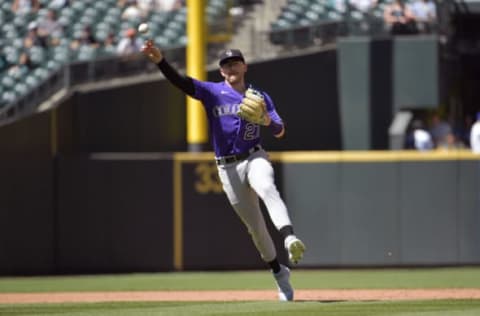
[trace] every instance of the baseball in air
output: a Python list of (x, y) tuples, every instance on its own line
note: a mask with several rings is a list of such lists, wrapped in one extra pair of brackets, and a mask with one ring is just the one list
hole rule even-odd
[(140, 34), (141, 33), (144, 34), (148, 32), (149, 28), (148, 24), (146, 23), (142, 23), (138, 26), (138, 30)]

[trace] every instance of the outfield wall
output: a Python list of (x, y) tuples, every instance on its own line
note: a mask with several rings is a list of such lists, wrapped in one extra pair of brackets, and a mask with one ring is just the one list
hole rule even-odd
[[(212, 153), (95, 153), (80, 155), (59, 154), (52, 159), (52, 122), (47, 112), (28, 119), (31, 129), (14, 125), (7, 126), (5, 131), (16, 135), (15, 139), (0, 137), (0, 146), (9, 150), (0, 157), (2, 169), (1, 187), (0, 271), (1, 275), (36, 274), (142, 272), (202, 269), (254, 269), (266, 267), (256, 252), (245, 229), (228, 204), (217, 178)], [(308, 251), (300, 267), (404, 266), (421, 265), (460, 265), (480, 263), (480, 208), (479, 201), (480, 157), (467, 152), (326, 152), (312, 151), (308, 152), (272, 152), (278, 186), (289, 208), (297, 232), (306, 242)], [(275, 232), (276, 247), (281, 251), (281, 242)], [(281, 252), (280, 260), (286, 262), (285, 253)]]
[[(480, 232), (477, 228), (480, 220), (480, 162), (479, 157), (467, 152), (435, 152), (431, 153), (381, 151), (377, 152), (278, 152), (270, 153), (275, 165), (279, 188), (288, 206), (297, 232), (305, 241), (309, 249), (301, 265), (307, 267), (330, 266), (334, 267), (363, 266), (459, 265), (480, 263)], [(185, 212), (188, 220), (190, 212), (208, 213), (211, 205), (224, 198), (214, 173), (215, 165), (209, 161), (209, 155), (176, 154), (177, 164), (184, 166), (179, 172), (182, 176), (180, 206), (174, 212)], [(215, 238), (213, 233), (201, 238)], [(195, 200), (193, 204), (181, 202)], [(224, 222), (218, 216), (218, 223)], [(224, 208), (229, 209), (225, 202)]]
[[(56, 108), (2, 127), (0, 131), (0, 274), (34, 274), (163, 271), (187, 269), (243, 269), (264, 267), (245, 229), (228, 204), (218, 182), (211, 153), (198, 154), (180, 153), (188, 148), (185, 139), (185, 97), (164, 79), (117, 87), (81, 88)], [(360, 71), (351, 77), (340, 70), (354, 70), (334, 49), (249, 65), (248, 79), (270, 93), (287, 125), (287, 135), (281, 142), (266, 132), (264, 146), (273, 152), (278, 186), (288, 205), (297, 231), (308, 244), (308, 252), (301, 266), (366, 266), (479, 264), (480, 257), (479, 157), (469, 154), (373, 152), (327, 152), (323, 150), (387, 148), (386, 130), (392, 113), (400, 107), (398, 83), (404, 83), (416, 97), (422, 86), (409, 87), (411, 71), (395, 73), (402, 63), (415, 67), (407, 57), (416, 57), (406, 37), (400, 46), (406, 55), (391, 55), (397, 45), (386, 40), (371, 40), (349, 43), (361, 51), (343, 57), (363, 60)], [(437, 39), (433, 38), (421, 44), (424, 59), (437, 50)], [(431, 61), (429, 75), (437, 74), (436, 59)], [(208, 73), (209, 80), (221, 80), (217, 70)], [(435, 81), (428, 95), (434, 99), (438, 98)], [(289, 76), (272, 77), (280, 69)], [(276, 247), (281, 250), (281, 242), (275, 233)]]
[(30, 273), (41, 274), (53, 271), (55, 252), (55, 231), (56, 227), (55, 210), (54, 164), (51, 158), (51, 136), (50, 131), (51, 117), (50, 113), (42, 113), (31, 119), (21, 121), (2, 127), (0, 135), (0, 274), (23, 273)]

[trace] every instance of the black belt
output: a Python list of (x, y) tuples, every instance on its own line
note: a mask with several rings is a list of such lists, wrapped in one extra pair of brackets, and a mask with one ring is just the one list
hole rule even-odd
[(256, 145), (248, 150), (247, 152), (234, 155), (219, 157), (215, 159), (217, 164), (227, 164), (235, 162), (244, 160), (247, 158), (252, 154), (260, 150), (261, 149), (261, 145)]

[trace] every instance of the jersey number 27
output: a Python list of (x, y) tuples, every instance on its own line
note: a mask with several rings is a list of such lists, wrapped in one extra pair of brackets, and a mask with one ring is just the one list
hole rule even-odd
[(252, 140), (256, 139), (260, 137), (260, 126), (256, 124), (252, 123), (248, 123), (245, 125), (244, 140)]

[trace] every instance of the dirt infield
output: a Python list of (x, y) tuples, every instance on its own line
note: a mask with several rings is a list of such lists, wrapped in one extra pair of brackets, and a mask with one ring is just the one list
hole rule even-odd
[[(163, 291), (141, 292), (81, 292), (27, 293), (0, 293), (0, 304), (44, 303), (109, 302), (158, 301), (274, 301), (278, 299), (275, 291), (256, 291)], [(453, 299), (480, 299), (480, 289), (380, 289), (372, 290), (347, 289), (343, 290), (296, 290), (295, 295), (295, 300), (302, 301), (363, 301), (408, 300)]]

